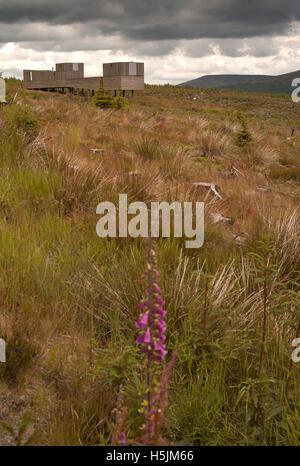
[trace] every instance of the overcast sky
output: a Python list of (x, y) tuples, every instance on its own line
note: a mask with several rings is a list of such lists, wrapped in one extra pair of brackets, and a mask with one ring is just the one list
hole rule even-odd
[(56, 62), (81, 61), (85, 63), (86, 76), (96, 76), (102, 74), (102, 63), (113, 61), (145, 61), (146, 83), (178, 83), (210, 73), (277, 74), (300, 70), (300, 0), (88, 0), (0, 0), (0, 70), (7, 75), (22, 76), (22, 69), (51, 69)]

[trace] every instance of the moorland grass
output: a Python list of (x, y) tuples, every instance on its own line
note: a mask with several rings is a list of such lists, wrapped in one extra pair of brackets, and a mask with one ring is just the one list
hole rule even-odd
[[(168, 358), (176, 348), (179, 353), (171, 375), (167, 416), (170, 421), (163, 435), (169, 443), (189, 445), (299, 445), (300, 373), (296, 363), (289, 374), (288, 369), (299, 317), (299, 275), (300, 239), (298, 206), (300, 189), (297, 176), (278, 176), (280, 159), (288, 160), (294, 175), (299, 169), (300, 144), (287, 142), (288, 131), (283, 114), (296, 119), (300, 109), (291, 109), (289, 99), (225, 91), (204, 90), (151, 85), (130, 101), (130, 108), (124, 111), (98, 109), (84, 99), (36, 92), (24, 92), (20, 81), (8, 80), (9, 106), (0, 110), (0, 337), (7, 340), (8, 356), (6, 365), (1, 365), (1, 399), (6, 408), (3, 420), (17, 430), (22, 412), (31, 414), (36, 432), (34, 445), (110, 445), (114, 436), (115, 418), (113, 413), (121, 386), (127, 411), (124, 427), (129, 444), (140, 443), (143, 417), (139, 412), (145, 390), (145, 365), (136, 343), (137, 305), (144, 292), (139, 279), (145, 267), (146, 245), (142, 239), (100, 239), (96, 234), (96, 205), (103, 200), (117, 202), (118, 194), (127, 192), (130, 200), (206, 201), (205, 244), (200, 250), (186, 250), (182, 239), (159, 239), (155, 245), (166, 309)], [(236, 143), (239, 127), (235, 114), (244, 111), (249, 131), (253, 137), (250, 147), (239, 147)], [(217, 182), (223, 195), (223, 201), (191, 187), (193, 181)], [(264, 355), (260, 374), (259, 361), (263, 327), (263, 288), (267, 291)], [(212, 224), (210, 214), (215, 212), (234, 217), (235, 224)], [(275, 188), (278, 181), (280, 191), (292, 192), (293, 196), (257, 191), (257, 186), (269, 183)], [(217, 172), (230, 170), (233, 165), (241, 174), (228, 180)], [(206, 303), (206, 335), (203, 339), (204, 299)], [(267, 118), (257, 113), (262, 105), (271, 116)], [(99, 155), (89, 152), (94, 146), (105, 150)], [(23, 401), (21, 412), (14, 407), (20, 396)], [(200, 98), (195, 103), (190, 100), (195, 93)], [(14, 441), (3, 436), (2, 443)], [(289, 376), (289, 392), (284, 391)], [(235, 240), (243, 232), (242, 241)]]

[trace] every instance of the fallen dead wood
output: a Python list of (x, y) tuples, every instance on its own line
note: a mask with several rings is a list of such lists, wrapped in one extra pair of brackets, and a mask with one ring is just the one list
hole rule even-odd
[(215, 183), (197, 182), (192, 184), (197, 188), (198, 187), (204, 187), (211, 190), (215, 196), (219, 197), (218, 198), (223, 200), (223, 197), (219, 194), (218, 189), (219, 189), (217, 185)]
[(232, 166), (231, 170), (235, 172), (237, 174), (242, 176), (246, 176), (241, 172), (236, 168), (237, 167)]
[(272, 189), (268, 187), (262, 186), (257, 186), (257, 191), (263, 191), (261, 192), (271, 193), (272, 191)]
[(240, 176), (244, 176), (236, 167), (232, 166), (231, 167), (229, 171), (217, 171), (216, 173), (220, 176), (224, 178), (233, 178), (240, 175)]
[(239, 243), (240, 244), (244, 244), (247, 240), (247, 239), (249, 236), (250, 235), (246, 232), (240, 232), (240, 233), (234, 236), (233, 239), (235, 241)]
[(89, 150), (94, 154), (98, 153), (102, 153), (106, 151), (103, 149), (93, 148)]
[(224, 223), (230, 226), (234, 224), (235, 223), (235, 219), (231, 217), (224, 217), (222, 214), (218, 213), (211, 213), (210, 216), (212, 220), (212, 224)]
[(140, 172), (138, 170), (134, 170), (136, 171), (131, 171), (126, 173), (130, 176), (135, 176), (140, 175)]

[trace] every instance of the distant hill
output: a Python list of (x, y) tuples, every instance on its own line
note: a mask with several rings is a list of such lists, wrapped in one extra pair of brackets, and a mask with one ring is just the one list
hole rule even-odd
[(249, 92), (274, 93), (291, 93), (293, 89), (291, 85), (293, 79), (300, 76), (300, 71), (275, 76), (265, 75), (208, 75), (189, 81), (179, 84), (179, 86), (187, 86), (209, 88), (213, 88), (244, 91)]

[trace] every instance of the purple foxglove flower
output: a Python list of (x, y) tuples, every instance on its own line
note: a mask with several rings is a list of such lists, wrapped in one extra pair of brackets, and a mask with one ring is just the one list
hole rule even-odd
[(145, 332), (143, 342), (147, 344), (151, 343), (151, 335), (149, 327), (146, 331), (146, 334)]
[(120, 436), (120, 445), (122, 446), (126, 445), (126, 436), (124, 432), (122, 432)]
[(144, 341), (144, 336), (143, 335), (139, 335), (137, 338), (136, 343), (138, 344), (142, 344)]
[(165, 302), (161, 297), (162, 296), (157, 296), (156, 299), (157, 304), (160, 304), (158, 305), (162, 306), (166, 303)]
[(153, 346), (155, 351), (161, 351), (159, 350), (163, 349), (161, 342), (160, 342), (156, 340), (155, 339)]
[(160, 320), (159, 322), (158, 320), (157, 326), (160, 331), (164, 332), (166, 329), (166, 325), (164, 321)]
[(165, 317), (166, 313), (166, 311), (160, 306), (157, 310), (158, 313), (161, 317)]
[(136, 340), (137, 344), (141, 345), (141, 352), (147, 354), (150, 360), (155, 360), (162, 361), (167, 353), (164, 343), (166, 339), (164, 333), (166, 330), (166, 324), (164, 320), (167, 311), (163, 309), (165, 303), (161, 295), (161, 289), (159, 285), (160, 281), (159, 279), (160, 275), (156, 268), (156, 264), (153, 250), (148, 251), (147, 271), (144, 276), (144, 278), (147, 283), (147, 299), (140, 302), (138, 308), (140, 315), (135, 325), (140, 330), (140, 334)]
[(161, 363), (165, 357), (167, 353), (167, 351), (163, 349), (160, 349), (159, 352), (158, 357), (158, 359)]
[(147, 312), (141, 316), (138, 320), (135, 325), (136, 325), (137, 328), (145, 328), (147, 326), (148, 322), (148, 312)]

